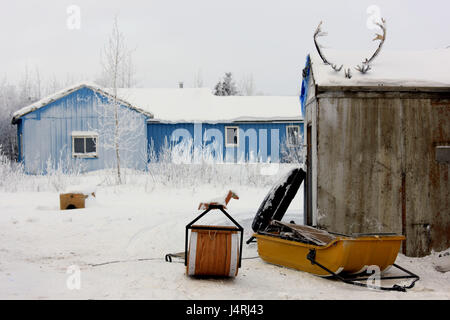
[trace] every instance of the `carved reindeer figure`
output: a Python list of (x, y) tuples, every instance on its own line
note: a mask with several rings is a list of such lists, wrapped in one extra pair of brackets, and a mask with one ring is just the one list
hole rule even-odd
[(227, 208), (226, 206), (231, 199), (239, 199), (238, 195), (234, 192), (231, 189), (224, 197), (212, 200), (208, 202), (201, 202), (199, 205), (198, 210), (206, 210), (212, 205), (217, 205), (221, 206), (225, 209)]

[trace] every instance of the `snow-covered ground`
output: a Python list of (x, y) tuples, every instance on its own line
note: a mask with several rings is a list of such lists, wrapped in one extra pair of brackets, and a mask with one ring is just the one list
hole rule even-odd
[[(258, 258), (256, 244), (244, 245), (242, 267), (235, 279), (195, 279), (186, 276), (184, 264), (179, 261), (169, 263), (164, 261), (164, 254), (184, 251), (184, 239), (185, 225), (196, 217), (199, 202), (222, 195), (231, 188), (239, 195), (240, 200), (231, 200), (228, 207), (229, 212), (245, 229), (245, 241), (251, 234), (251, 223), (255, 213), (270, 187), (241, 186), (237, 185), (223, 187), (216, 184), (174, 188), (170, 186), (156, 185), (145, 188), (139, 183), (118, 186), (105, 185), (97, 187), (95, 199), (88, 199), (86, 209), (59, 211), (59, 192), (0, 192), (0, 299), (278, 299), (450, 299), (450, 272), (440, 273), (433, 268), (433, 261), (438, 253), (422, 258), (410, 258), (399, 254), (397, 263), (419, 275), (422, 279), (408, 292), (381, 292), (349, 285), (317, 277), (310, 274), (268, 264)], [(290, 207), (284, 220), (302, 222), (303, 195), (301, 189)], [(227, 220), (223, 214), (213, 212), (204, 217), (204, 223), (223, 223)], [(76, 273), (78, 267), (80, 271), (80, 289), (69, 289), (74, 282), (68, 282)], [(77, 183), (98, 181), (100, 177), (88, 176), (86, 181), (78, 177)]]

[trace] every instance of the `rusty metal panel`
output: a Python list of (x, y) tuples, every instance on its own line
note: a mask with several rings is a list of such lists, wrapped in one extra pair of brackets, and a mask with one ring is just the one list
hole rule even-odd
[(317, 151), (317, 219), (318, 225), (337, 232), (347, 233), (360, 232), (393, 232), (406, 234), (407, 239), (403, 248), (406, 254), (412, 256), (420, 256), (430, 253), (431, 249), (442, 250), (450, 247), (450, 189), (448, 175), (449, 164), (436, 162), (435, 147), (450, 142), (450, 105), (445, 103), (439, 104), (426, 98), (414, 99), (377, 97), (363, 98), (359, 97), (345, 98), (324, 97), (319, 99), (317, 117), (317, 143), (315, 147)]
[(449, 163), (440, 163), (436, 161), (436, 146), (450, 143), (450, 103), (438, 103), (429, 99), (403, 99), (404, 129), (406, 188), (406, 206), (407, 222), (406, 235), (407, 239), (406, 250), (407, 255), (422, 256), (430, 253), (432, 249), (439, 251), (446, 249), (450, 246), (450, 196)]

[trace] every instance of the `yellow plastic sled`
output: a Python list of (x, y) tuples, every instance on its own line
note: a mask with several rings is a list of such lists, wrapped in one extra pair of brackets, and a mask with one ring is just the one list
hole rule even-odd
[[(258, 245), (258, 254), (266, 262), (311, 273), (320, 276), (334, 278), (349, 284), (381, 290), (389, 290), (404, 291), (413, 287), (420, 277), (405, 269), (395, 263), (401, 244), (406, 237), (390, 233), (343, 235), (308, 226), (297, 225), (293, 223), (286, 223), (281, 221), (286, 211), (306, 176), (306, 172), (301, 168), (294, 168), (269, 191), (257, 211), (251, 226), (255, 234), (245, 243), (249, 244), (256, 237)], [(399, 285), (395, 284), (390, 288), (369, 283), (374, 277), (380, 280), (393, 279), (413, 279), (409, 285)], [(392, 266), (402, 271), (407, 275), (400, 275), (392, 274), (388, 275), (380, 274)], [(361, 276), (367, 270), (369, 277)]]
[[(291, 240), (281, 239), (277, 233), (267, 233), (263, 234), (257, 233), (253, 235), (257, 239), (259, 256), (265, 261), (274, 264), (307, 272), (321, 276), (329, 276), (343, 272), (350, 274), (355, 274), (365, 272), (368, 266), (378, 266), (380, 271), (384, 271), (394, 264), (402, 242), (405, 238), (404, 236), (394, 235), (375, 235), (356, 237), (337, 236), (321, 237), (326, 242), (322, 245), (314, 245)], [(328, 269), (332, 274), (316, 264), (312, 263), (308, 256), (311, 252), (315, 252), (315, 260)], [(309, 227), (299, 226), (295, 226), (300, 229), (306, 229)]]

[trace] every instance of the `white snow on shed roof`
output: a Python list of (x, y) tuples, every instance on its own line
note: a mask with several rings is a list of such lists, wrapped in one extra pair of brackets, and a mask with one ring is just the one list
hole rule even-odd
[(120, 89), (118, 95), (123, 99), (129, 102), (153, 113), (155, 118), (152, 121), (158, 120), (164, 122), (214, 122), (237, 121), (271, 121), (282, 120), (297, 121), (302, 119), (299, 96), (214, 96), (209, 88), (156, 89), (140, 88), (134, 88), (132, 89)]
[[(356, 51), (346, 51), (322, 49), (323, 52), (328, 61), (339, 66), (343, 64), (344, 66), (340, 72), (334, 71), (329, 65), (325, 65), (316, 52), (311, 54), (311, 60), (313, 73), (316, 84), (320, 86), (382, 86), (405, 87), (450, 87), (450, 49), (442, 49), (418, 51), (386, 51), (382, 49), (371, 65), (372, 69), (365, 74), (361, 73), (354, 68), (367, 58), (369, 58), (373, 52), (369, 50), (360, 52)], [(350, 79), (345, 78), (344, 73), (344, 68), (351, 68), (352, 78)]]

